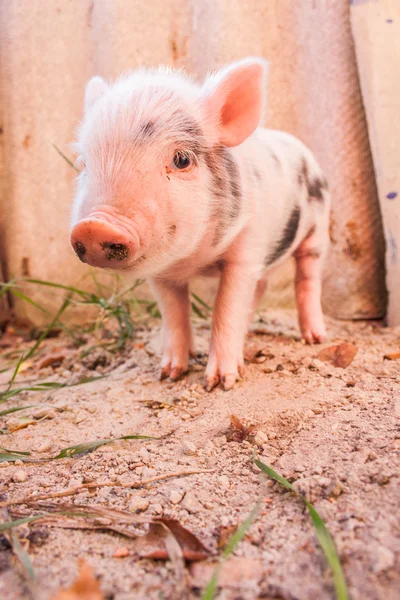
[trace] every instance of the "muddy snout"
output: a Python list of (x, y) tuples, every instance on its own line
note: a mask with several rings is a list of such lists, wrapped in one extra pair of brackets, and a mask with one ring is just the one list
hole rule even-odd
[(121, 269), (126, 268), (138, 250), (138, 242), (134, 233), (127, 230), (113, 223), (96, 218), (88, 218), (77, 223), (74, 227), (71, 233), (71, 243), (74, 250), (79, 259), (83, 262), (93, 266), (105, 268)]

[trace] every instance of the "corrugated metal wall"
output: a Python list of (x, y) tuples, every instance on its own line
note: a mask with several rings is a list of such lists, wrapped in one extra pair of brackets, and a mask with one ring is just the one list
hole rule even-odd
[[(326, 271), (325, 304), (327, 311), (336, 316), (346, 318), (379, 317), (385, 313), (384, 244), (373, 168), (350, 26), (348, 0), (250, 0), (243, 2), (232, 0), (155, 0), (148, 2), (117, 0), (38, 0), (31, 2), (20, 0), (4, 0), (0, 5), (0, 93), (3, 151), (1, 168), (4, 178), (0, 199), (4, 260), (10, 277), (28, 276), (73, 284), (86, 272), (74, 256), (69, 244), (68, 225), (74, 173), (52, 147), (55, 143), (66, 155), (81, 113), (84, 87), (90, 75), (97, 74), (110, 78), (136, 66), (164, 64), (186, 68), (202, 77), (209, 69), (247, 55), (261, 55), (271, 61), (267, 126), (286, 130), (298, 136), (312, 148), (327, 174), (333, 193), (332, 247)], [(278, 276), (277, 289), (286, 289), (288, 271), (286, 267)], [(39, 289), (36, 299), (43, 300)]]

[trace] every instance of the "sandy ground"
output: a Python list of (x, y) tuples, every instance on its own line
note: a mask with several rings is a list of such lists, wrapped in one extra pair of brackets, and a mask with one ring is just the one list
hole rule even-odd
[[(104, 379), (77, 387), (23, 394), (1, 406), (41, 405), (0, 418), (0, 443), (4, 448), (31, 452), (40, 458), (56, 454), (61, 448), (86, 441), (132, 434), (143, 434), (166, 438), (152, 441), (119, 441), (81, 456), (33, 464), (4, 463), (0, 469), (1, 501), (14, 500), (33, 493), (48, 494), (87, 482), (116, 482), (107, 487), (83, 491), (58, 501), (123, 510), (142, 517), (173, 517), (197, 536), (212, 555), (219, 555), (225, 538), (262, 497), (262, 508), (254, 524), (226, 564), (221, 577), (220, 599), (281, 598), (285, 600), (329, 600), (335, 597), (330, 570), (319, 547), (307, 512), (299, 500), (275, 483), (264, 480), (252, 459), (256, 450), (261, 459), (284, 475), (315, 504), (333, 536), (344, 568), (352, 600), (394, 600), (400, 598), (400, 360), (383, 360), (386, 354), (400, 351), (400, 331), (382, 327), (380, 323), (329, 323), (329, 345), (347, 341), (359, 347), (354, 361), (343, 369), (317, 359), (320, 348), (304, 346), (298, 338), (295, 314), (285, 311), (264, 314), (263, 333), (249, 335), (247, 350), (249, 357), (253, 347), (264, 348), (265, 362), (248, 364), (244, 380), (231, 392), (204, 393), (202, 386), (203, 365), (195, 362), (189, 375), (179, 383), (158, 382), (158, 326), (139, 328), (133, 344), (120, 356), (103, 352), (89, 354), (82, 365), (76, 348), (60, 367), (49, 366), (37, 372), (37, 361), (52, 348), (63, 346), (62, 339), (47, 340), (34, 364), (19, 377), (20, 381), (36, 379), (66, 381), (88, 375), (105, 374)], [(83, 557), (92, 565), (105, 598), (113, 600), (199, 598), (212, 572), (206, 562), (186, 563), (183, 583), (175, 561), (144, 558), (140, 540), (101, 530), (68, 529), (39, 522), (20, 528), (19, 534), (30, 555), (36, 574), (40, 598), (49, 599), (60, 587), (69, 586), (77, 576), (77, 560)], [(31, 597), (6, 538), (0, 536), (0, 599), (9, 600)], [(256, 429), (247, 441), (230, 441), (229, 429), (231, 414)], [(117, 485), (190, 470), (211, 471), (158, 481), (137, 490)], [(197, 349), (206, 352), (210, 330), (208, 323), (196, 322)], [(9, 507), (9, 516), (37, 512), (24, 506)], [(6, 383), (10, 373), (2, 373), (2, 381)], [(29, 426), (8, 433), (28, 421)]]

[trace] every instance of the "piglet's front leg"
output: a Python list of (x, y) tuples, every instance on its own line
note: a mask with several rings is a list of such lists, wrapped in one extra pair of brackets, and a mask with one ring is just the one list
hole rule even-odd
[(206, 388), (209, 392), (221, 381), (225, 390), (231, 390), (239, 376), (243, 374), (244, 365), (243, 354), (244, 341), (258, 277), (252, 268), (245, 264), (226, 264), (223, 270), (214, 310), (209, 358), (206, 370)]
[(194, 354), (192, 334), (190, 320), (190, 308), (188, 288), (187, 284), (180, 285), (159, 279), (152, 279), (149, 282), (158, 302), (162, 317), (163, 327), (163, 355), (161, 363), (160, 379), (164, 379), (168, 377), (172, 380), (177, 380), (187, 371), (189, 355)]

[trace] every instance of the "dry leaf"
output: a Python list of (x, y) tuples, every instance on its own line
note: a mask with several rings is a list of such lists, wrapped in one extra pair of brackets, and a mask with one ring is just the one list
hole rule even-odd
[(234, 415), (231, 415), (230, 420), (230, 426), (227, 432), (226, 437), (228, 442), (236, 442), (241, 443), (244, 441), (251, 439), (256, 435), (257, 429), (255, 426), (248, 426), (241, 422), (239, 418)]
[(384, 357), (384, 359), (389, 360), (395, 360), (400, 359), (400, 352), (396, 352), (396, 353), (385, 354)]
[(65, 351), (53, 352), (45, 355), (38, 363), (38, 368), (41, 369), (50, 366), (57, 366), (62, 363), (64, 359), (68, 356), (68, 352), (64, 350)]
[(274, 355), (268, 351), (266, 347), (262, 345), (256, 343), (252, 344), (246, 346), (245, 350), (244, 355), (245, 360), (250, 363), (262, 363), (269, 359), (273, 359)]
[(319, 353), (317, 358), (322, 361), (331, 363), (336, 367), (345, 368), (351, 364), (356, 355), (358, 351), (358, 347), (353, 344), (349, 343), (343, 343), (338, 345), (332, 346), (322, 349)]
[(173, 519), (162, 518), (156, 520), (150, 525), (148, 533), (137, 539), (138, 546), (135, 545), (135, 550), (139, 547), (138, 551), (141, 557), (145, 558), (162, 559), (166, 559), (170, 558), (168, 550), (166, 546), (164, 533), (161, 527), (167, 529), (174, 537), (181, 549), (183, 558), (189, 561), (195, 561), (202, 560), (210, 556), (210, 552), (195, 535), (181, 525), (177, 520)]
[(218, 548), (223, 549), (226, 545), (231, 536), (237, 531), (238, 526), (237, 524), (235, 525), (230, 525), (225, 527), (221, 526), (219, 529), (219, 538), (217, 544)]
[(84, 561), (82, 561), (80, 565), (80, 571), (78, 577), (73, 585), (67, 589), (62, 589), (53, 596), (51, 600), (104, 600), (104, 597), (100, 589), (99, 583), (95, 577), (91, 566)]

